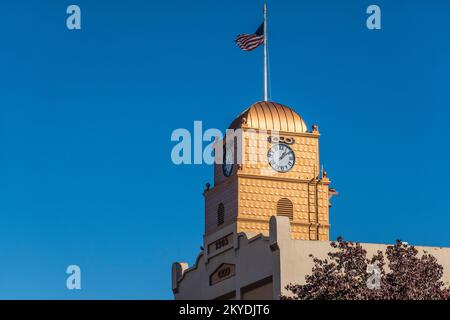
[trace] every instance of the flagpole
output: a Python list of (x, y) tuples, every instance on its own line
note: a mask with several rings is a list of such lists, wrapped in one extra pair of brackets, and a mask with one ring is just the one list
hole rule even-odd
[(268, 101), (268, 74), (267, 55), (267, 14), (266, 1), (264, 1), (264, 101)]

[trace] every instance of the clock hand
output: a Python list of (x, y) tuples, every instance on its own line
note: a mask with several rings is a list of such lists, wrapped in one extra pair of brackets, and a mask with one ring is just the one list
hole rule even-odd
[(288, 151), (285, 151), (279, 159), (280, 160), (282, 160), (288, 153)]

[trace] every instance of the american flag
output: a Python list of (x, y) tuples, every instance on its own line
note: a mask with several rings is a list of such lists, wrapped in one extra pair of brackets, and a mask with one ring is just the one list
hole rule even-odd
[(257, 48), (260, 44), (264, 43), (264, 21), (254, 34), (242, 34), (238, 35), (235, 41), (240, 48), (241, 49), (245, 51), (251, 51)]

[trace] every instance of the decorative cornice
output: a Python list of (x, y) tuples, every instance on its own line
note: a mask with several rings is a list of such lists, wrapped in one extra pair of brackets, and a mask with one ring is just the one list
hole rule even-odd
[(278, 130), (268, 130), (255, 128), (249, 127), (248, 126), (242, 128), (244, 132), (251, 130), (255, 130), (257, 133), (260, 132), (266, 132), (267, 134), (271, 134), (272, 132), (276, 132), (280, 134), (281, 135), (293, 136), (298, 137), (319, 138), (321, 134), (317, 133), (305, 133), (293, 132)]
[(282, 177), (270, 176), (266, 176), (251, 174), (241, 173), (237, 173), (238, 178), (247, 178), (258, 179), (276, 181), (290, 182), (297, 183), (315, 183), (325, 185), (329, 185), (330, 181), (325, 180), (325, 181), (321, 180), (311, 181), (311, 179), (291, 178)]
[[(312, 222), (300, 222), (293, 220), (295, 221), (291, 221), (291, 225), (294, 226), (307, 226), (305, 227), (313, 226), (326, 227), (330, 227), (331, 225), (327, 223), (317, 223), (319, 224)], [(237, 218), (238, 222), (252, 222), (265, 223), (269, 224), (269, 221), (255, 218), (252, 218), (244, 217), (241, 216)]]

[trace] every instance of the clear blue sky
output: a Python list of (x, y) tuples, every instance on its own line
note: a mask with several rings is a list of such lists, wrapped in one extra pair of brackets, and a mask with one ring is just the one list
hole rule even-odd
[[(212, 167), (206, 165), (176, 166), (171, 163), (171, 132), (178, 127), (192, 129), (194, 120), (202, 120), (205, 128), (224, 128), (244, 109), (262, 97), (262, 50), (245, 53), (236, 48), (233, 39), (239, 33), (253, 32), (261, 22), (261, 0), (231, 1), (202, 0), (54, 1), (18, 1), (0, 3), (0, 298), (120, 298), (171, 299), (170, 269), (173, 261), (194, 261), (202, 244), (203, 224), (203, 185), (212, 179)], [(318, 122), (321, 133), (321, 159), (340, 194), (331, 210), (332, 236), (365, 242), (389, 243), (399, 238), (414, 244), (450, 246), (449, 172), (450, 68), (450, 2), (440, 0), (352, 1), (316, 0), (300, 1), (274, 0), (269, 2), (272, 100), (294, 107), (309, 125)], [(82, 9), (82, 31), (68, 31), (65, 25), (66, 7), (74, 2)], [(82, 272), (82, 291), (67, 291), (65, 268), (71, 264), (80, 265)], [(382, 8), (382, 31), (369, 31), (366, 27), (366, 7), (376, 3)]]

